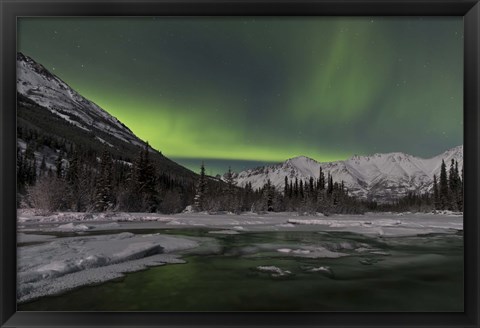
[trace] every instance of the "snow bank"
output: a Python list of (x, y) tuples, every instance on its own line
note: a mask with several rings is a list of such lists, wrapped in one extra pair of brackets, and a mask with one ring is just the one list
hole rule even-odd
[(445, 215), (413, 214), (411, 213), (400, 218), (398, 214), (371, 214), (367, 216), (356, 216), (340, 215), (335, 218), (321, 219), (302, 219), (294, 218), (286, 220), (288, 223), (298, 226), (320, 226), (321, 230), (330, 231), (345, 231), (369, 235), (384, 236), (409, 236), (432, 233), (450, 233), (448, 232), (463, 230), (463, 216)]
[(18, 233), (17, 236), (17, 242), (20, 243), (43, 242), (56, 238), (55, 236), (49, 235), (28, 234), (22, 233)]
[(66, 224), (58, 226), (55, 230), (62, 231), (85, 231), (90, 229), (91, 228), (83, 224), (79, 224), (77, 225), (73, 223), (69, 223), (67, 224)]
[[(218, 230), (228, 230), (257, 232), (262, 231), (343, 231), (376, 236), (411, 236), (432, 233), (450, 233), (463, 229), (463, 216), (450, 213), (439, 214), (429, 213), (404, 213), (400, 215), (396, 213), (371, 213), (364, 215), (334, 215), (327, 217), (318, 216), (308, 217), (299, 217), (297, 213), (269, 213), (262, 215), (251, 213), (244, 213), (240, 215), (221, 214), (217, 215), (211, 215), (204, 213), (184, 213), (172, 215), (164, 215), (152, 213), (58, 213), (48, 216), (34, 216), (31, 211), (21, 210), (19, 214), (19, 220), (24, 227), (22, 231), (31, 231), (36, 229), (30, 229), (36, 226), (38, 230), (49, 231), (48, 226), (59, 222), (72, 225), (63, 227), (67, 229), (81, 231), (81, 224), (94, 230), (150, 229), (172, 228), (176, 229), (200, 227), (207, 227)], [(102, 226), (102, 224), (112, 224), (112, 226)]]
[(156, 265), (164, 263), (179, 263), (177, 257), (170, 254), (176, 252), (194, 248), (199, 246), (199, 238), (187, 237), (176, 237), (158, 234), (144, 235), (135, 235), (128, 232), (118, 234), (84, 237), (60, 238), (48, 243), (41, 245), (18, 247), (18, 284), (17, 295), (20, 302), (34, 298), (64, 291), (88, 283), (106, 281), (120, 276), (125, 272), (135, 271), (150, 265)]

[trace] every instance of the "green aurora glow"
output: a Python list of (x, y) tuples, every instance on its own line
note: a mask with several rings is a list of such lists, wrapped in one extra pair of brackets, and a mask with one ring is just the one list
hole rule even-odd
[(194, 161), (211, 160), (216, 163), (213, 172), (222, 172), (233, 161), (279, 162), (302, 154), (323, 162), (345, 159), (355, 154), (400, 151), (423, 157), (433, 156), (463, 142), (463, 22), (461, 18), (384, 17), (234, 18), (22, 18), (18, 20), (18, 49), (36, 60), (77, 90), (126, 124), (133, 132), (169, 157), (195, 170)]

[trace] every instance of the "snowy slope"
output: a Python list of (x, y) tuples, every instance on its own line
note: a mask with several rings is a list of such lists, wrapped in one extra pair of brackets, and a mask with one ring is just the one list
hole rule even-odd
[(29, 57), (17, 52), (17, 92), (34, 102), (74, 125), (86, 131), (90, 131), (93, 127), (108, 133), (112, 136), (123, 141), (136, 145), (144, 145), (130, 130), (117, 119), (112, 116), (95, 104), (79, 94), (59, 78), (51, 73), (41, 65)]
[(339, 182), (343, 181), (351, 194), (363, 198), (374, 199), (381, 202), (386, 201), (405, 195), (411, 191), (422, 193), (432, 189), (434, 173), (439, 176), (442, 159), (446, 162), (448, 171), (452, 158), (458, 161), (460, 170), (463, 166), (463, 146), (458, 146), (427, 160), (403, 153), (396, 153), (376, 154), (369, 156), (354, 156), (345, 161), (327, 162), (321, 163), (304, 156), (293, 158), (279, 164), (251, 169), (233, 174), (238, 186), (243, 186), (247, 183), (251, 183), (254, 189), (262, 187), (269, 179), (279, 190), (283, 190), (285, 175), (290, 179), (306, 180), (311, 177), (318, 178), (321, 167), (326, 176), (329, 172), (333, 177), (334, 181)]
[[(55, 169), (55, 163), (61, 153), (66, 167), (68, 160), (72, 155), (72, 145), (100, 153), (105, 150), (109, 152), (115, 160), (131, 165), (132, 160), (137, 156), (141, 148), (145, 148), (145, 142), (136, 136), (132, 131), (116, 118), (74, 90), (63, 81), (31, 58), (21, 53), (17, 53), (17, 131), (22, 131), (27, 134), (34, 130), (39, 139), (48, 138), (61, 142), (63, 140), (67, 141), (65, 149), (58, 146), (57, 142), (42, 144), (41, 140), (29, 140), (30, 145), (34, 148), (38, 167), (45, 157), (47, 168)], [(164, 156), (160, 151), (150, 148), (151, 158), (159, 172), (190, 181), (197, 178), (195, 173)], [(25, 136), (17, 133), (17, 144), (21, 152), (25, 151), (27, 144)]]

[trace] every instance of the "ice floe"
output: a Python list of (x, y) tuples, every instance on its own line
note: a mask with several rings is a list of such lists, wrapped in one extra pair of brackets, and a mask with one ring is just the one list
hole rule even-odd
[(283, 277), (288, 276), (292, 274), (291, 271), (281, 269), (281, 268), (274, 266), (260, 266), (256, 267), (256, 270), (263, 273), (267, 273), (270, 274), (271, 277)]
[(127, 232), (117, 234), (82, 237), (58, 238), (50, 242), (39, 245), (18, 247), (18, 286), (17, 295), (20, 302), (41, 296), (53, 294), (92, 282), (102, 282), (118, 277), (123, 273), (139, 270), (148, 266), (166, 263), (177, 263), (181, 262), (174, 253), (194, 248), (200, 245), (200, 238), (171, 236), (159, 234), (143, 235), (137, 235)]

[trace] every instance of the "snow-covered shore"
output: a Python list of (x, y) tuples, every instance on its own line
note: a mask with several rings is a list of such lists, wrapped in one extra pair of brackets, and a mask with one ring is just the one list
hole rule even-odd
[(324, 216), (320, 214), (313, 216), (302, 216), (295, 213), (270, 213), (266, 214), (246, 213), (240, 215), (228, 214), (211, 215), (204, 213), (186, 213), (171, 215), (166, 215), (150, 213), (75, 213), (71, 212), (59, 213), (48, 216), (37, 216), (26, 211), (19, 211), (18, 219), (19, 223), (19, 231), (27, 232), (34, 230), (68, 232), (114, 230), (153, 229), (211, 228), (220, 230), (226, 234), (233, 234), (252, 231), (345, 231), (368, 235), (393, 236), (408, 236), (432, 233), (448, 233), (454, 231), (463, 230), (463, 214), (447, 212), (441, 213), (368, 213), (364, 215), (342, 215)]
[(149, 266), (163, 265), (169, 263), (185, 263), (180, 258), (179, 252), (197, 248), (207, 238), (180, 237), (158, 234), (138, 235), (128, 232), (117, 233), (119, 234), (61, 238), (39, 245), (24, 246), (18, 248), (18, 282), (17, 295), (18, 301), (23, 302), (42, 296), (55, 294), (81, 286), (89, 284), (98, 283), (121, 277), (123, 273), (132, 272), (144, 269)]

